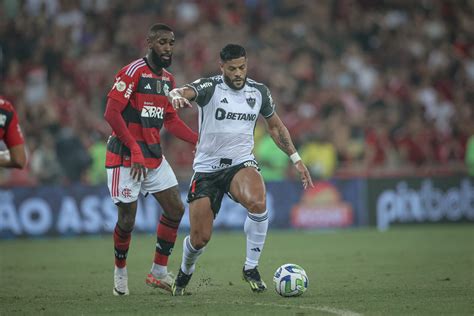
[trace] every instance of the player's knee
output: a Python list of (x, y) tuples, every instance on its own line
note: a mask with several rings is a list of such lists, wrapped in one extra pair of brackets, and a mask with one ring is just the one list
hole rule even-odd
[(210, 240), (211, 236), (210, 234), (194, 232), (195, 233), (191, 233), (191, 245), (197, 250), (204, 248), (208, 243)]
[(183, 204), (180, 204), (173, 207), (168, 210), (163, 210), (164, 215), (168, 218), (174, 221), (180, 222), (182, 217), (183, 217), (185, 209)]
[(266, 209), (266, 203), (265, 198), (256, 198), (254, 199), (247, 202), (249, 203), (246, 203), (246, 206), (249, 212), (252, 213), (261, 213), (265, 211)]
[(194, 245), (193, 243), (193, 247), (197, 250), (199, 250), (205, 247), (209, 241), (209, 239), (203, 238), (199, 239), (198, 239)]
[(185, 209), (183, 204), (181, 204), (178, 208), (177, 206), (176, 215), (180, 220), (184, 214), (185, 210)]
[(134, 227), (135, 222), (135, 218), (130, 216), (124, 216), (120, 218), (119, 217), (118, 223), (121, 228), (126, 231), (132, 231)]
[(176, 187), (176, 193), (172, 188), (169, 194), (169, 198), (168, 198), (164, 201), (160, 201), (160, 205), (162, 206), (163, 211), (163, 215), (169, 219), (179, 222), (183, 216), (184, 214), (185, 208), (179, 196), (179, 192)]

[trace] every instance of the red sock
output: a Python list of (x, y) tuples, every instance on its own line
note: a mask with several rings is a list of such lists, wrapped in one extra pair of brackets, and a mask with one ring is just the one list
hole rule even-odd
[(159, 223), (157, 226), (157, 242), (154, 260), (154, 263), (159, 265), (166, 266), (168, 262), (168, 258), (172, 251), (176, 240), (178, 227), (180, 222), (171, 220), (163, 215), (161, 215)]
[(131, 232), (123, 231), (116, 223), (113, 236), (114, 240), (115, 260), (115, 265), (119, 268), (124, 268), (126, 265), (126, 260), (130, 242), (131, 238)]

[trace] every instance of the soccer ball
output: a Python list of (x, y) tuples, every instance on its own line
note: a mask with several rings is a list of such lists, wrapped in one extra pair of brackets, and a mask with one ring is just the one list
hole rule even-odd
[(304, 293), (307, 289), (309, 281), (304, 269), (298, 265), (294, 264), (284, 264), (277, 269), (274, 275), (273, 280), (275, 287), (276, 292), (280, 295), (286, 297), (298, 296)]

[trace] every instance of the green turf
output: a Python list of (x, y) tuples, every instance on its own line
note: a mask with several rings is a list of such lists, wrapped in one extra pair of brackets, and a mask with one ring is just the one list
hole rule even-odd
[[(0, 315), (25, 314), (63, 315), (68, 314), (114, 314), (135, 315), (139, 314), (184, 315), (193, 314), (240, 315), (350, 315), (350, 311), (366, 315), (421, 315), (474, 315), (474, 225), (434, 226), (395, 228), (383, 233), (370, 229), (329, 232), (304, 232), (270, 231), (259, 268), (271, 289), (263, 294), (254, 294), (241, 279), (241, 270), (244, 258), (244, 234), (239, 232), (216, 233), (201, 258), (189, 287), (193, 295), (184, 297), (173, 297), (144, 285), (145, 275), (150, 267), (155, 239), (152, 235), (133, 236), (128, 262), (130, 297), (116, 297), (112, 296), (113, 270), (112, 236), (76, 239), (0, 241)], [(281, 298), (273, 291), (272, 276), (277, 267), (285, 263), (296, 263), (305, 268), (310, 280), (309, 289), (303, 296), (296, 298)], [(181, 234), (170, 262), (170, 268), (176, 272), (181, 256), (183, 234)]]

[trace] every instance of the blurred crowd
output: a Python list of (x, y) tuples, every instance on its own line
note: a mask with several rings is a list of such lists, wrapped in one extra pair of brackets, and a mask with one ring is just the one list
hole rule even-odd
[[(29, 151), (29, 165), (26, 171), (0, 170), (0, 185), (66, 184), (79, 181), (92, 184), (103, 183), (106, 178), (104, 166), (105, 144), (111, 129), (103, 118), (106, 96), (119, 69), (146, 53), (145, 35), (149, 26), (157, 22), (168, 23), (175, 31), (176, 43), (171, 70), (178, 85), (219, 73), (218, 52), (228, 42), (243, 44), (248, 50), (250, 78), (264, 83), (270, 88), (280, 116), (289, 129), (296, 146), (315, 178), (352, 175), (380, 175), (426, 173), (466, 173), (466, 161), (473, 159), (474, 141), (468, 142), (474, 131), (474, 0), (431, 0), (409, 1), (383, 0), (329, 0), (315, 1), (293, 0), (195, 0), (159, 1), (131, 0), (3, 0), (0, 9), (0, 93), (12, 101), (18, 112)], [(268, 180), (278, 180), (293, 176), (287, 155), (275, 155), (275, 146), (264, 133), (264, 122), (259, 121), (256, 131), (256, 154)], [(192, 148), (163, 131), (164, 152), (181, 180), (188, 181), (191, 174)], [(197, 111), (188, 108), (179, 114), (193, 129), (197, 129)]]

